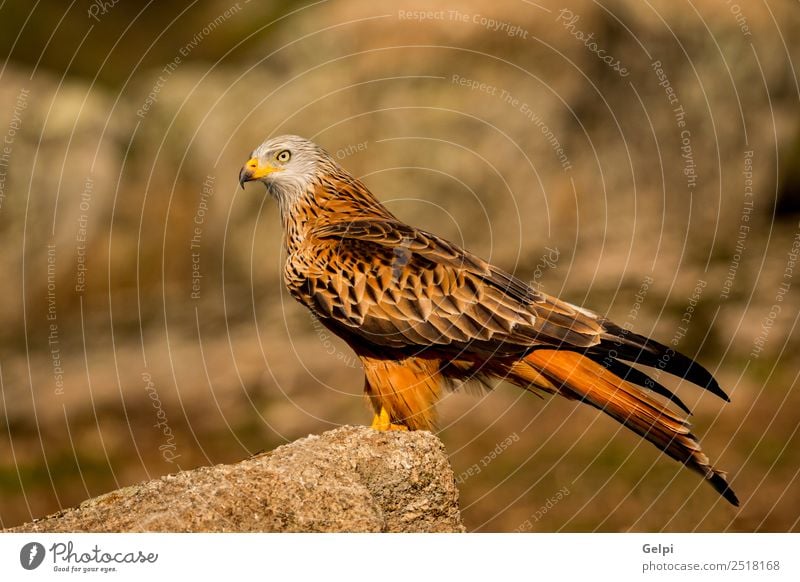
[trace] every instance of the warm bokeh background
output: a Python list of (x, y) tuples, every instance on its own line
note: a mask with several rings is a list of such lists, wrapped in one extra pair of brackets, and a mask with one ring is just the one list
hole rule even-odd
[[(256, 185), (238, 191), (236, 176), (251, 149), (268, 136), (298, 132), (328, 148), (402, 218), (451, 239), (547, 290), (677, 346), (713, 370), (732, 397), (730, 405), (675, 380), (669, 382), (694, 409), (694, 428), (717, 465), (727, 469), (743, 506), (734, 510), (692, 474), (593, 409), (562, 400), (540, 400), (503, 384), (489, 395), (452, 394), (441, 405), (441, 433), (459, 480), (466, 527), (486, 531), (783, 531), (800, 529), (800, 392), (798, 382), (800, 266), (790, 263), (800, 234), (800, 12), (792, 2), (533, 2), (510, 0), (461, 3), (348, 1), (308, 4), (219, 0), (185, 3), (37, 2), (10, 0), (0, 6), (0, 297), (0, 527), (12, 526), (125, 484), (200, 465), (231, 462), (298, 437), (370, 418), (361, 400), (362, 374), (347, 346), (327, 335), (281, 288), (280, 230), (275, 207)], [(421, 21), (412, 11), (439, 11)]]

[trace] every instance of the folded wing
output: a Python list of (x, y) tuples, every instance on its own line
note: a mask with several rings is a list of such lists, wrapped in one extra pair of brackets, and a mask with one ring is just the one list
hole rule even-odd
[(499, 355), (523, 354), (535, 346), (586, 348), (600, 344), (604, 328), (596, 319), (567, 303), (537, 291), (515, 277), (436, 236), (392, 220), (361, 220), (317, 228), (308, 242), (303, 261), (307, 266), (286, 279), (296, 296), (329, 324), (376, 346), (417, 349), (448, 347), (454, 354), (467, 350)]

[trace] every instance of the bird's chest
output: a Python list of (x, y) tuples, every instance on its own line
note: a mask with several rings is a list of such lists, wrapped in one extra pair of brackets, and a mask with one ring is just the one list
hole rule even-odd
[(288, 256), (284, 271), (285, 285), (295, 299), (315, 313), (321, 319), (332, 317), (347, 321), (350, 325), (363, 323), (369, 305), (374, 303), (380, 291), (382, 278), (378, 274), (385, 271), (363, 257), (359, 258), (348, 246), (340, 241), (320, 241), (319, 244), (307, 244), (298, 246)]
[(306, 254), (295, 251), (289, 254), (286, 261), (283, 274), (284, 278), (284, 284), (292, 296), (304, 303), (301, 298), (301, 294), (305, 293), (309, 279), (312, 278), (317, 270), (311, 257)]
[(334, 259), (326, 246), (303, 244), (290, 249), (284, 268), (284, 282), (291, 295), (301, 303), (313, 309), (312, 297), (315, 289), (321, 282), (329, 277), (330, 267)]

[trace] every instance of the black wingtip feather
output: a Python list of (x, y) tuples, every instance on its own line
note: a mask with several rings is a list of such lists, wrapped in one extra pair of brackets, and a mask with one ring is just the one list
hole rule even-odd
[(717, 492), (719, 492), (728, 502), (737, 507), (741, 506), (740, 505), (739, 499), (731, 488), (724, 476), (716, 472), (708, 479)]
[(659, 354), (662, 359), (667, 355), (671, 356), (670, 361), (674, 361), (674, 366), (671, 368), (668, 364), (665, 370), (672, 374), (685, 379), (707, 390), (716, 395), (725, 401), (730, 403), (730, 398), (719, 385), (717, 381), (709, 371), (701, 365), (692, 359), (674, 350), (667, 352), (668, 348), (656, 342), (650, 342), (657, 344), (659, 348), (663, 349), (663, 356)]
[(726, 402), (730, 402), (730, 398), (722, 389), (711, 373), (705, 368), (694, 360), (675, 350), (656, 341), (634, 333), (622, 328), (607, 320), (602, 320), (603, 326), (606, 330), (606, 335), (603, 342), (595, 348), (605, 352), (612, 350), (616, 351), (616, 357), (629, 362), (637, 363), (662, 370), (693, 383), (705, 389), (721, 398)]
[(592, 356), (595, 361), (604, 366), (610, 371), (624, 380), (638, 385), (654, 392), (666, 398), (676, 404), (678, 407), (689, 415), (693, 415), (691, 411), (688, 407), (678, 396), (643, 372), (620, 361), (607, 358), (602, 359)]

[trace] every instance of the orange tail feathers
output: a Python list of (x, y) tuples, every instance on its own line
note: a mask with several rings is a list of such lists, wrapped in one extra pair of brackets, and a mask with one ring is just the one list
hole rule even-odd
[(534, 350), (524, 358), (514, 363), (509, 371), (508, 379), (526, 389), (532, 386), (592, 405), (609, 415), (628, 428), (649, 441), (670, 456), (699, 473), (731, 504), (738, 506), (739, 501), (727, 482), (725, 473), (711, 466), (708, 458), (702, 451), (686, 420), (646, 394), (642, 389), (618, 377), (603, 366), (579, 353), (565, 350), (542, 350)]

